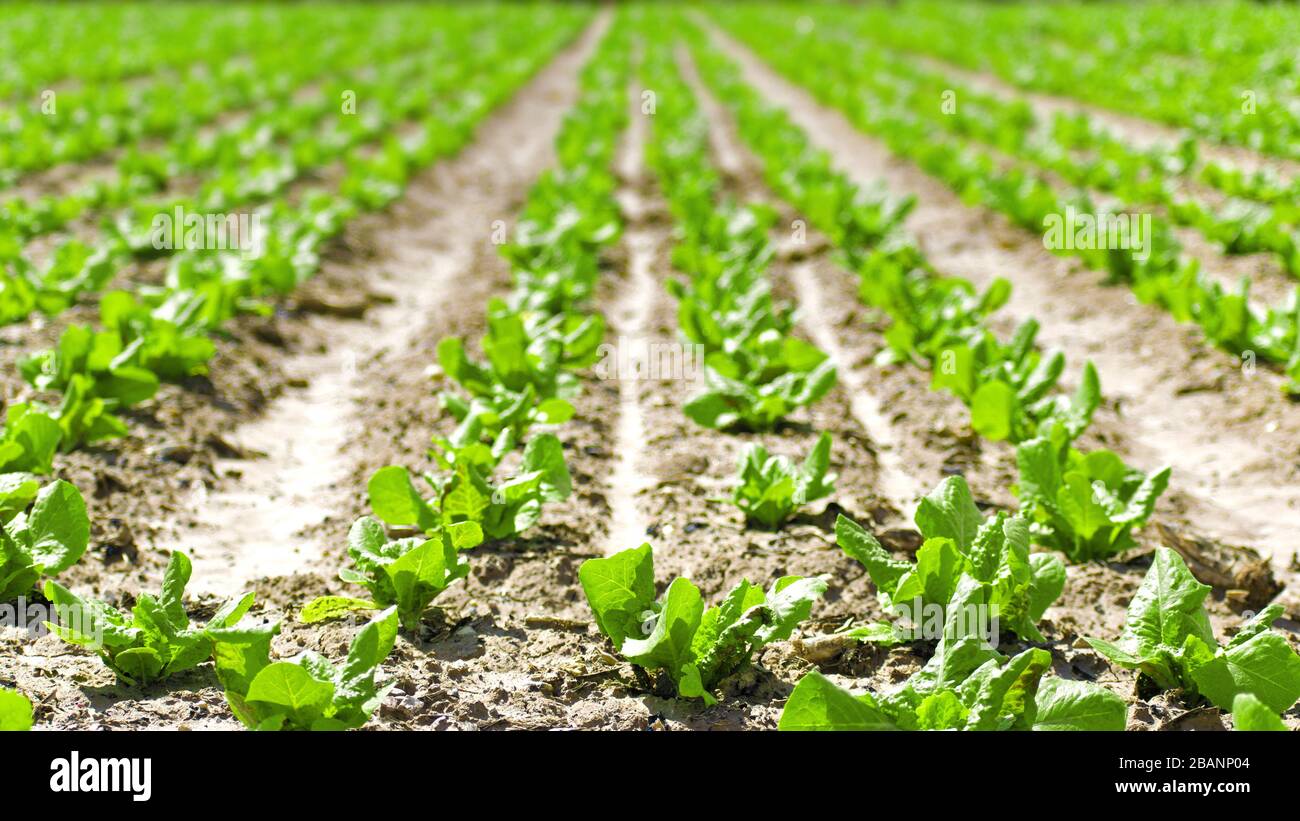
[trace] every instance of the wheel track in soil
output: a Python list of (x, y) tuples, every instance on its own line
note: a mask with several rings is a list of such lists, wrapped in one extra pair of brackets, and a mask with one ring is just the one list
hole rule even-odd
[[(340, 494), (352, 495), (356, 490), (342, 487), (353, 459), (344, 449), (350, 430), (366, 424), (366, 402), (376, 387), (356, 364), (409, 346), (427, 317), (435, 316), (448, 293), (473, 276), (474, 247), (486, 239), (492, 221), (512, 212), (511, 199), (547, 165), (562, 117), (576, 95), (576, 76), (609, 21), (605, 14), (582, 34), (577, 44), (566, 47), (504, 105), (479, 125), (477, 139), (456, 156), (443, 160), (409, 187), (400, 224), (381, 227), (368, 241), (375, 254), (366, 262), (380, 273), (395, 299), (362, 322), (320, 319), (331, 342), (324, 351), (303, 354), (284, 364), (285, 370), (309, 380), (305, 392), (280, 398), (260, 417), (242, 426), (232, 438), (244, 449), (265, 454), (263, 458), (218, 463), (218, 469), (239, 471), (239, 482), (219, 489), (200, 503), (195, 528), (172, 547), (193, 551), (195, 589), (230, 594), (261, 577), (290, 575), (325, 553), (322, 545), (300, 535), (338, 510)], [(431, 347), (426, 362), (434, 362)]]
[(1171, 490), (1162, 501), (1161, 511), (1189, 520), (1201, 535), (1252, 545), (1271, 555), (1281, 570), (1295, 548), (1294, 534), (1300, 525), (1300, 471), (1296, 464), (1300, 439), (1300, 419), (1278, 393), (1281, 377), (1264, 369), (1248, 374), (1228, 355), (1209, 347), (1193, 332), (1152, 308), (1139, 305), (1128, 290), (1101, 286), (1095, 273), (1080, 270), (1045, 251), (1037, 240), (988, 210), (968, 207), (938, 181), (893, 154), (881, 142), (856, 130), (842, 114), (819, 105), (807, 92), (779, 75), (739, 41), (706, 21), (713, 42), (741, 66), (744, 78), (806, 130), (814, 146), (830, 151), (841, 169), (862, 186), (884, 181), (894, 196), (914, 194), (918, 202), (906, 225), (938, 270), (986, 285), (995, 274), (1010, 277), (1016, 289), (1004, 313), (1020, 319), (1035, 316), (1042, 322), (1041, 341), (1067, 351), (1069, 378), (1076, 378), (1085, 358), (1093, 358), (1101, 375), (1107, 405), (1098, 412), (1092, 435), (1147, 470), (1166, 463), (1175, 467)]
[[(649, 520), (641, 508), (640, 497), (654, 486), (654, 479), (644, 472), (646, 433), (645, 419), (641, 404), (641, 383), (648, 363), (647, 348), (652, 308), (657, 284), (652, 273), (656, 242), (654, 233), (643, 224), (647, 213), (647, 206), (639, 190), (644, 181), (641, 158), (645, 137), (646, 122), (637, 105), (637, 86), (633, 82), (628, 86), (631, 110), (619, 160), (619, 169), (623, 182), (618, 194), (627, 225), (623, 239), (627, 257), (620, 294), (604, 314), (616, 340), (610, 352), (614, 358), (612, 376), (618, 384), (618, 409), (614, 448), (617, 455), (614, 468), (605, 486), (610, 508), (610, 529), (606, 537), (606, 554), (639, 546), (646, 538)], [(608, 355), (602, 378), (610, 378)], [(637, 370), (626, 374), (624, 368), (629, 365)]]

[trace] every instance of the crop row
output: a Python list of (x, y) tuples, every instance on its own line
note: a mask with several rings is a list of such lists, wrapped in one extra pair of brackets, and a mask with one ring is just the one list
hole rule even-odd
[[(1035, 10), (1018, 5), (1005, 8), (949, 1), (909, 3), (905, 12), (870, 6), (836, 17), (837, 24), (873, 30), (893, 44), (921, 54), (934, 55), (971, 69), (989, 70), (1009, 82), (1030, 89), (1081, 99), (1098, 105), (1179, 126), (1210, 139), (1290, 158), (1300, 158), (1300, 114), (1295, 105), (1297, 90), (1293, 65), (1297, 22), (1291, 10), (1239, 3), (1201, 3), (1193, 15), (1178, 4), (1144, 4), (1119, 11), (1106, 5), (1067, 3)], [(1121, 13), (1126, 25), (1115, 25)]]
[[(824, 36), (813, 33), (794, 39), (772, 40), (776, 33), (789, 31), (791, 10), (775, 14), (761, 9), (718, 13), (728, 29), (769, 61), (772, 66), (831, 106), (842, 111), (859, 128), (884, 140), (895, 152), (910, 159), (969, 200), (1005, 214), (1015, 223), (1035, 232), (1069, 212), (1090, 213), (1097, 211), (1085, 193), (1059, 191), (1046, 176), (1024, 165), (1003, 166), (996, 153), (969, 141), (937, 134), (933, 117), (925, 114), (879, 90), (884, 80), (857, 62), (833, 59), (839, 51), (827, 47)], [(1232, 291), (1199, 270), (1198, 262), (1183, 255), (1166, 219), (1153, 214), (1147, 253), (1140, 256), (1104, 243), (1062, 244), (1055, 252), (1075, 256), (1092, 269), (1105, 272), (1109, 282), (1129, 285), (1141, 301), (1164, 308), (1179, 322), (1194, 322), (1211, 342), (1231, 352), (1282, 366), (1290, 379), (1287, 392), (1300, 391), (1300, 292), (1294, 291), (1283, 304), (1260, 309), (1251, 303), (1248, 280)]]
[[(90, 533), (84, 503), (75, 486), (16, 473), (0, 476), (0, 601), (42, 585), (49, 601), (82, 620), (53, 626), (60, 638), (95, 651), (124, 683), (156, 682), (210, 660), (235, 717), (255, 729), (343, 729), (365, 725), (392, 686), (377, 676), (402, 631), (415, 635), (435, 598), (468, 573), (476, 546), (517, 537), (570, 495), (572, 480), (556, 430), (572, 417), (581, 374), (596, 363), (606, 323), (591, 303), (605, 254), (623, 235), (613, 162), (628, 121), (631, 78), (655, 93), (645, 160), (673, 219), (675, 276), (668, 279), (682, 342), (705, 349), (704, 387), (680, 408), (691, 422), (724, 437), (792, 425), (836, 386), (837, 363), (799, 334), (796, 308), (775, 299), (769, 275), (776, 210), (760, 202), (741, 203), (712, 160), (710, 121), (680, 67), (690, 59), (775, 192), (827, 237), (858, 282), (860, 299), (887, 319), (883, 362), (928, 370), (932, 389), (948, 391), (969, 408), (972, 431), (1016, 447), (1018, 509), (983, 515), (962, 476), (949, 476), (919, 501), (914, 518), (922, 545), (906, 558), (889, 551), (865, 524), (839, 516), (835, 542), (870, 575), (888, 620), (847, 629), (843, 638), (882, 646), (911, 645), (929, 659), (915, 674), (886, 692), (854, 694), (813, 669), (796, 684), (779, 721), (782, 729), (1124, 729), (1127, 701), (1097, 684), (1058, 677), (1040, 621), (1069, 583), (1068, 564), (1112, 558), (1132, 545), (1170, 479), (1168, 468), (1145, 474), (1106, 449), (1083, 450), (1079, 443), (1102, 399), (1100, 376), (1089, 362), (1072, 394), (1060, 388), (1065, 355), (1039, 349), (1032, 318), (1003, 340), (992, 327), (1013, 286), (999, 279), (985, 290), (935, 269), (903, 227), (911, 203), (861, 189), (781, 110), (768, 103), (692, 21), (673, 13), (671, 27), (646, 27), (644, 17), (620, 10), (581, 74), (578, 98), (556, 138), (556, 165), (533, 185), (505, 254), (514, 288), (486, 304), (485, 333), (477, 345), (450, 336), (437, 344), (437, 364), (451, 386), (439, 396), (452, 430), (433, 434), (426, 472), (395, 464), (378, 469), (366, 484), (371, 513), (352, 524), (341, 581), (367, 594), (318, 597), (297, 615), (304, 624), (373, 612), (339, 665), (312, 651), (274, 661), (271, 644), (281, 625), (249, 616), (254, 594), (233, 597), (204, 626), (191, 625), (183, 601), (190, 561), (174, 552), (159, 595), (141, 595), (130, 614), (79, 596), (52, 579), (83, 555)], [(379, 209), (396, 198), (415, 169), (464, 145), (477, 122), (573, 34), (583, 15), (532, 12), (543, 33), (501, 27), (475, 38), (463, 71), (440, 76), (460, 93), (411, 141), (391, 142), (378, 154), (351, 154), (338, 194), (320, 194), (297, 206), (272, 196), (270, 244), (250, 262), (177, 254), (163, 294), (112, 292), (100, 300), (105, 330), (69, 328), (57, 350), (34, 356), (23, 368), (38, 387), (64, 391), (62, 408), (12, 407), (0, 450), (7, 471), (49, 472), (55, 448), (123, 432), (111, 411), (151, 395), (159, 379), (211, 356), (208, 335), (250, 300), (286, 292), (312, 272), (319, 246), (359, 209)], [(765, 589), (743, 579), (711, 608), (689, 578), (656, 581), (653, 547), (644, 544), (583, 562), (577, 574), (600, 632), (627, 662), (670, 680), (679, 697), (714, 703), (720, 684), (768, 644), (789, 638), (828, 587), (826, 577), (782, 576)], [(1110, 663), (1138, 671), (1162, 690), (1178, 689), (1232, 713), (1238, 729), (1275, 729), (1300, 696), (1300, 657), (1271, 626), (1282, 609), (1268, 606), (1220, 642), (1204, 609), (1208, 592), (1174, 551), (1158, 548), (1119, 637), (1086, 637)], [(944, 164), (952, 140), (934, 137), (891, 90), (919, 79), (874, 66), (865, 79), (812, 36), (762, 45), (781, 24), (752, 11), (721, 13), (730, 28), (796, 80), (817, 76), (822, 97), (947, 181), (1000, 196), (991, 159)], [(751, 527), (780, 528), (798, 507), (835, 494), (830, 433), (822, 433), (801, 465), (750, 444), (741, 455), (734, 499)], [(32, 707), (18, 694), (0, 690), (0, 729), (31, 725)], [(1047, 183), (1021, 176), (1020, 200), (1059, 204)], [(938, 629), (917, 637), (921, 614)]]
[[(24, 378), (40, 391), (62, 394), (57, 409), (33, 402), (10, 406), (0, 443), (5, 444), (0, 470), (49, 473), (55, 452), (123, 436), (128, 430), (114, 412), (151, 398), (162, 380), (177, 381), (205, 370), (216, 349), (210, 337), (239, 312), (266, 310), (264, 298), (288, 293), (318, 270), (320, 246), (340, 231), (346, 220), (359, 211), (380, 209), (400, 195), (412, 173), (469, 142), (476, 124), (525, 80), (571, 36), (580, 17), (560, 13), (540, 37), (526, 37), (514, 30), (449, 27), (462, 57), (454, 70), (431, 69), (429, 85), (412, 96), (394, 91), (377, 95), (382, 105), (355, 134), (382, 134), (404, 120), (413, 106), (426, 108), (414, 133), (402, 140), (389, 136), (377, 153), (347, 152), (354, 138), (317, 145), (321, 150), (344, 161), (343, 171), (335, 191), (315, 190), (292, 198), (282, 191), (257, 210), (262, 224), (250, 251), (240, 248), (214, 253), (203, 240), (172, 255), (163, 287), (142, 285), (133, 290), (104, 293), (99, 305), (102, 330), (76, 324), (66, 329), (55, 348), (30, 355), (19, 364)], [(74, 284), (91, 288), (105, 284), (113, 272), (111, 255)], [(405, 75), (399, 66), (387, 80), (399, 80)]]

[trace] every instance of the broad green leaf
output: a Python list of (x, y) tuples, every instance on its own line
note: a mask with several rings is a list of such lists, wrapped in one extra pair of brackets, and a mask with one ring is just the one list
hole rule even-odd
[(33, 706), (27, 698), (16, 691), (0, 687), (0, 732), (9, 731), (25, 731), (30, 730), (33, 724)]
[(1266, 631), (1245, 642), (1221, 651), (1214, 660), (1193, 669), (1191, 675), (1201, 693), (1220, 709), (1231, 710), (1237, 694), (1251, 693), (1276, 714), (1290, 709), (1300, 697), (1300, 658), (1283, 636)]
[(381, 607), (372, 600), (359, 599), (341, 596), (325, 596), (316, 598), (303, 608), (299, 615), (299, 621), (304, 624), (313, 624), (340, 618), (357, 611), (377, 610)]
[(611, 641), (619, 649), (627, 638), (644, 619), (642, 615), (655, 601), (654, 575), (652, 549), (648, 543), (639, 547), (622, 551), (606, 558), (586, 560), (579, 568), (579, 579), (600, 629)]
[(56, 480), (41, 489), (27, 518), (24, 539), (39, 570), (45, 574), (59, 573), (71, 566), (83, 555), (89, 541), (89, 522), (84, 501), (78, 489), (66, 481)]
[(866, 567), (872, 580), (879, 589), (887, 594), (892, 594), (897, 587), (899, 579), (913, 569), (912, 563), (894, 558), (879, 542), (875, 537), (851, 519), (841, 514), (836, 518), (836, 542), (845, 553)]
[(1076, 730), (1121, 731), (1126, 728), (1128, 708), (1124, 700), (1113, 692), (1094, 684), (1046, 676), (1039, 684), (1036, 699), (1037, 712), (1033, 724), (1033, 730)]
[(927, 539), (940, 537), (951, 539), (959, 551), (964, 553), (969, 550), (984, 519), (974, 502), (965, 479), (959, 476), (951, 476), (944, 479), (937, 488), (920, 501), (915, 517), (918, 528)]
[(373, 473), (368, 483), (368, 490), (370, 505), (376, 516), (392, 526), (415, 526), (427, 532), (437, 525), (437, 516), (416, 489), (406, 468), (399, 466), (386, 466)]
[(329, 707), (334, 693), (334, 685), (317, 680), (302, 667), (291, 662), (276, 662), (267, 666), (258, 673), (250, 685), (244, 700), (250, 707), (255, 707), (268, 716), (282, 712), (292, 724), (299, 727), (310, 727), (317, 719), (321, 718)]
[(806, 674), (795, 687), (781, 714), (778, 727), (783, 731), (890, 730), (898, 728), (884, 714), (870, 695), (855, 696), (834, 684), (815, 670)]
[[(1278, 715), (1267, 707), (1263, 702), (1251, 693), (1240, 693), (1234, 699), (1232, 707), (1233, 729), (1239, 731), (1287, 731), (1287, 727)], [(0, 730), (4, 723), (0, 720)]]
[(1012, 438), (1018, 401), (1015, 389), (1003, 382), (997, 380), (984, 383), (979, 387), (971, 401), (971, 426), (974, 431), (990, 441), (1001, 441)]
[(685, 664), (692, 662), (691, 646), (694, 635), (700, 625), (703, 613), (703, 601), (699, 590), (687, 579), (679, 577), (670, 584), (665, 594), (652, 631), (645, 639), (626, 638), (619, 650), (630, 662), (652, 669), (664, 668), (676, 676)]

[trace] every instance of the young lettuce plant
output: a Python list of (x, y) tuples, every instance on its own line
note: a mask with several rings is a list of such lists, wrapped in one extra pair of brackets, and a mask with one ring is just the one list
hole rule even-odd
[(1065, 367), (1065, 357), (1058, 352), (1044, 359), (1033, 343), (1039, 326), (1035, 320), (1029, 320), (1020, 326), (1010, 344), (1002, 345), (988, 330), (978, 335), (978, 341), (951, 345), (940, 352), (934, 366), (932, 388), (949, 390), (971, 408), (971, 428), (988, 440), (1020, 442), (1036, 436), (1048, 423), (1059, 422), (1072, 441), (1087, 428), (1101, 400), (1100, 382), (1095, 366), (1090, 362), (1085, 363), (1081, 381), (1074, 395), (1070, 398), (1052, 393)]
[(788, 519), (798, 507), (827, 496), (834, 491), (835, 474), (828, 474), (831, 443), (831, 434), (823, 432), (801, 466), (782, 456), (770, 456), (762, 443), (751, 443), (740, 456), (738, 483), (733, 494), (733, 501), (745, 514), (748, 521), (773, 529)]
[(717, 702), (712, 692), (719, 682), (749, 662), (757, 651), (768, 644), (787, 639), (797, 625), (808, 617), (812, 604), (827, 588), (823, 579), (788, 576), (777, 580), (766, 593), (744, 580), (731, 590), (720, 604), (705, 610), (700, 592), (688, 579), (680, 577), (670, 583), (661, 599), (655, 597), (653, 557), (649, 543), (605, 558), (587, 560), (579, 567), (579, 578), (599, 627), (628, 661), (650, 670), (664, 670), (676, 685), (680, 697), (701, 698), (709, 705)]
[(1166, 467), (1148, 475), (1130, 468), (1113, 452), (1103, 449), (1084, 453), (1070, 446), (1069, 433), (1062, 425), (1051, 424), (1035, 439), (1023, 443), (1016, 449), (1020, 478), (1017, 492), (1023, 510), (1030, 518), (1035, 543), (1064, 552), (1075, 563), (1110, 557), (1136, 545), (1131, 532), (1146, 522), (1169, 481), (1171, 468)]
[(57, 480), (39, 488), (38, 483), (25, 474), (0, 474), (0, 603), (32, 591), (40, 577), (60, 573), (75, 564), (84, 553), (89, 541), (89, 521), (84, 501), (78, 489), (67, 481)]
[(368, 721), (393, 685), (375, 681), (379, 667), (393, 649), (398, 631), (397, 608), (388, 608), (374, 617), (352, 641), (347, 658), (340, 666), (309, 650), (290, 660), (249, 666), (247, 660), (264, 660), (263, 641), (269, 647), (269, 633), (265, 629), (238, 635), (217, 634), (219, 638), (226, 639), (232, 651), (225, 667), (219, 659), (218, 670), (226, 687), (226, 698), (237, 718), (248, 728), (259, 730), (341, 730), (361, 727)]
[(212, 631), (233, 626), (247, 614), (255, 599), (255, 593), (247, 593), (224, 603), (204, 627), (192, 626), (183, 606), (183, 594), (192, 572), (191, 563), (185, 553), (173, 552), (165, 573), (161, 592), (157, 597), (142, 593), (130, 614), (124, 613), (99, 600), (84, 600), (52, 581), (46, 581), (44, 594), (55, 606), (60, 624), (46, 623), (48, 628), (66, 642), (96, 651), (106, 665), (128, 684), (146, 685), (195, 667), (212, 657), (214, 652)]
[(1036, 647), (1007, 658), (977, 635), (966, 632), (956, 613), (981, 601), (981, 583), (965, 575), (954, 592), (942, 639), (928, 663), (892, 693), (854, 695), (813, 670), (796, 684), (777, 725), (783, 730), (1123, 730), (1128, 708), (1120, 697), (1094, 684), (1043, 677), (1051, 666), (1051, 653)]
[(511, 538), (535, 524), (540, 517), (543, 503), (566, 500), (571, 492), (571, 480), (560, 441), (553, 434), (542, 434), (530, 440), (523, 452), (519, 474), (498, 485), (491, 484), (491, 472), (501, 454), (473, 446), (441, 456), (440, 461), (454, 468), (446, 474), (424, 474), (423, 478), (433, 493), (427, 500), (416, 487), (407, 468), (389, 465), (376, 472), (367, 483), (372, 511), (389, 526), (412, 527), (430, 534), (438, 525), (471, 522), (479, 524), (484, 539)]
[(468, 574), (469, 565), (459, 553), (482, 543), (482, 531), (476, 523), (464, 522), (435, 527), (429, 538), (388, 539), (382, 524), (370, 517), (362, 517), (353, 524), (348, 537), (348, 551), (355, 568), (345, 568), (338, 574), (343, 581), (361, 585), (371, 594), (371, 600), (332, 596), (316, 598), (303, 609), (299, 619), (305, 623), (314, 623), (342, 615), (353, 610), (379, 609), (395, 605), (403, 629), (415, 632), (423, 614), (431, 602), (450, 585)]
[(27, 698), (17, 691), (0, 687), (0, 732), (13, 731), (29, 731), (33, 724), (33, 706)]
[(705, 390), (682, 406), (687, 416), (703, 427), (720, 430), (739, 429), (758, 431), (769, 431), (797, 409), (813, 404), (826, 395), (835, 384), (837, 373), (833, 362), (822, 353), (822, 359), (804, 369), (789, 370), (767, 382), (748, 382), (730, 358), (710, 356), (705, 362)]
[[(51, 441), (66, 451), (83, 444), (93, 444), (127, 435), (125, 424), (113, 411), (136, 404), (154, 395), (160, 382), (155, 374), (132, 361), (143, 343), (124, 345), (118, 334), (109, 331), (97, 332), (86, 326), (72, 326), (64, 331), (56, 347), (28, 356), (19, 362), (19, 368), (25, 380), (38, 390), (62, 392), (63, 396), (57, 412), (52, 414), (25, 412), (27, 433), (31, 435), (34, 424), (39, 426), (38, 435), (27, 448), (34, 457), (49, 453)], [(43, 461), (40, 468), (6, 464), (7, 469), (30, 469), (48, 472), (49, 468)], [(10, 439), (8, 427), (15, 422), (12, 410), (4, 439)], [(57, 436), (48, 423), (52, 420), (57, 424)], [(0, 447), (0, 463), (5, 461)]]
[(1163, 547), (1156, 549), (1151, 567), (1130, 604), (1122, 635), (1116, 644), (1092, 637), (1085, 640), (1111, 663), (1141, 672), (1163, 690), (1179, 688), (1202, 696), (1222, 710), (1232, 710), (1236, 696), (1249, 692), (1276, 714), (1287, 711), (1300, 699), (1300, 658), (1283, 636), (1268, 629), (1283, 613), (1281, 605), (1270, 605), (1251, 618), (1227, 644), (1221, 646), (1214, 636), (1203, 602), (1212, 588), (1197, 581), (1177, 552)]
[(508, 426), (519, 439), (533, 423), (560, 423), (572, 417), (573, 409), (568, 400), (578, 392), (578, 383), (572, 371), (596, 362), (604, 332), (603, 320), (594, 315), (560, 314), (549, 316), (511, 311), (504, 301), (495, 298), (488, 306), (488, 330), (481, 342), (487, 361), (484, 365), (471, 360), (461, 339), (449, 336), (439, 342), (437, 356), (444, 373), (469, 394), (469, 400), (446, 391), (440, 396), (444, 405), (460, 422), (473, 412), (479, 412), (486, 433), (492, 437)]
[[(964, 477), (950, 476), (920, 502), (914, 519), (925, 540), (917, 552), (915, 563), (894, 558), (870, 532), (842, 514), (836, 522), (837, 543), (847, 554), (865, 566), (886, 609), (905, 611), (919, 627), (928, 612), (946, 617), (948, 603), (963, 577), (969, 575), (979, 586), (984, 602), (1003, 628), (1028, 641), (1044, 641), (1035, 624), (1063, 591), (1066, 576), (1063, 562), (1051, 554), (1030, 554), (1028, 525), (1024, 518), (1000, 512), (986, 519), (975, 505)], [(875, 624), (849, 631), (849, 635), (866, 640), (897, 640), (897, 632), (888, 625)]]

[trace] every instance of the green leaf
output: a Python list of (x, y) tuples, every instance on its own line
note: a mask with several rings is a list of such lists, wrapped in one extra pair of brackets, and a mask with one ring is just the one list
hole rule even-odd
[(1051, 667), (1051, 654), (1045, 650), (1034, 648), (1016, 655), (999, 669), (996, 661), (988, 662), (961, 685), (964, 702), (970, 705), (967, 729), (990, 730), (1010, 726), (1026, 730), (1034, 721), (1034, 698), (1039, 680), (1045, 671)]
[(294, 726), (309, 727), (318, 719), (322, 717), (331, 704), (335, 689), (332, 683), (317, 680), (306, 669), (292, 662), (276, 662), (267, 666), (258, 673), (249, 687), (245, 700), (249, 706), (257, 708), (267, 715), (282, 713)]
[(156, 648), (146, 646), (123, 650), (113, 655), (113, 668), (129, 683), (146, 684), (158, 679), (164, 668), (165, 662)]
[(1049, 677), (1040, 682), (1036, 698), (1037, 713), (1033, 723), (1033, 730), (1074, 730), (1123, 731), (1127, 724), (1128, 706), (1122, 698), (1106, 689), (1092, 683)]
[(89, 521), (84, 501), (80, 492), (74, 485), (62, 480), (56, 480), (41, 489), (27, 518), (24, 539), (39, 571), (45, 575), (59, 573), (71, 566), (83, 555), (89, 541)]
[[(1287, 731), (1287, 727), (1278, 715), (1252, 693), (1240, 693), (1234, 699), (1232, 707), (1233, 729), (1239, 731)], [(0, 729), (3, 729), (3, 720), (0, 718)]]
[(40, 489), (40, 483), (29, 475), (24, 473), (0, 474), (0, 524), (6, 523), (13, 519), (16, 515), (27, 509), (35, 499)]
[(691, 650), (692, 640), (703, 616), (703, 601), (699, 590), (687, 579), (679, 577), (672, 582), (665, 593), (660, 611), (650, 634), (645, 639), (625, 638), (619, 650), (630, 662), (652, 669), (665, 668), (677, 677), (682, 667), (694, 660)]
[(1272, 711), (1279, 713), (1289, 710), (1300, 697), (1300, 658), (1285, 639), (1279, 634), (1269, 632), (1257, 635), (1244, 643), (1227, 648), (1211, 661), (1192, 670), (1191, 675), (1200, 693), (1221, 709), (1230, 710), (1237, 695), (1250, 692)]
[(406, 629), (413, 630), (417, 628), (423, 612), (431, 601), (454, 581), (468, 574), (468, 564), (460, 562), (450, 539), (439, 535), (408, 551), (384, 568), (391, 581), (401, 622)]
[(340, 596), (326, 596), (316, 598), (303, 608), (299, 615), (299, 621), (304, 624), (318, 623), (344, 617), (352, 612), (381, 609), (379, 605), (373, 601)]
[(995, 380), (986, 382), (979, 387), (971, 401), (971, 426), (974, 431), (990, 441), (1002, 441), (1012, 437), (1018, 400), (1015, 390), (1004, 382)]
[(898, 729), (885, 715), (870, 695), (855, 696), (835, 685), (814, 669), (798, 681), (780, 716), (778, 727), (781, 731), (889, 730)]
[(188, 626), (189, 621), (183, 605), (183, 594), (192, 574), (192, 564), (186, 555), (179, 551), (174, 551), (171, 556), (164, 577), (161, 594), (158, 601), (159, 607), (172, 628), (178, 630)]
[(541, 498), (548, 502), (562, 501), (568, 498), (571, 492), (571, 480), (563, 452), (563, 447), (558, 438), (551, 434), (542, 434), (531, 440), (526, 447), (523, 455), (521, 473), (541, 472)]
[(1231, 648), (1244, 643), (1254, 637), (1269, 630), (1272, 624), (1284, 615), (1283, 605), (1274, 603), (1267, 606), (1244, 624), (1228, 643), (1227, 647)]
[(628, 635), (639, 632), (636, 627), (643, 621), (642, 613), (649, 609), (655, 600), (654, 575), (652, 549), (648, 543), (639, 547), (622, 551), (606, 558), (586, 560), (579, 568), (579, 579), (600, 629), (618, 649)]
[(950, 538), (960, 552), (965, 553), (969, 551), (984, 520), (971, 495), (965, 479), (960, 476), (949, 476), (943, 480), (937, 488), (920, 501), (915, 517), (917, 527), (926, 538)]
[(228, 693), (246, 694), (257, 675), (270, 664), (269, 654), (272, 638), (280, 632), (279, 622), (263, 624), (241, 623), (231, 627), (209, 628), (206, 632), (213, 645), (213, 657), (215, 672), (223, 688)]
[(369, 502), (375, 515), (388, 524), (398, 526), (413, 525), (426, 532), (436, 527), (438, 520), (436, 512), (428, 505), (416, 489), (406, 468), (399, 466), (386, 466), (373, 473), (368, 483)]
[(1031, 576), (1029, 614), (1031, 622), (1038, 622), (1045, 612), (1063, 593), (1067, 578), (1065, 564), (1056, 556), (1044, 553), (1035, 553), (1030, 556)]
[[(950, 538), (928, 538), (916, 554), (917, 562), (913, 570), (901, 578), (892, 596), (895, 606), (911, 606), (917, 599), (923, 604), (946, 604), (951, 598), (962, 575), (966, 569), (967, 561)], [(920, 612), (913, 615), (919, 621)]]
[(913, 569), (912, 563), (894, 558), (879, 542), (875, 537), (851, 519), (841, 514), (836, 518), (836, 542), (845, 553), (866, 567), (872, 580), (879, 589), (887, 594), (891, 594), (896, 590), (899, 579)]
[(33, 706), (27, 698), (16, 691), (0, 687), (0, 732), (13, 731), (29, 731), (33, 725)]

